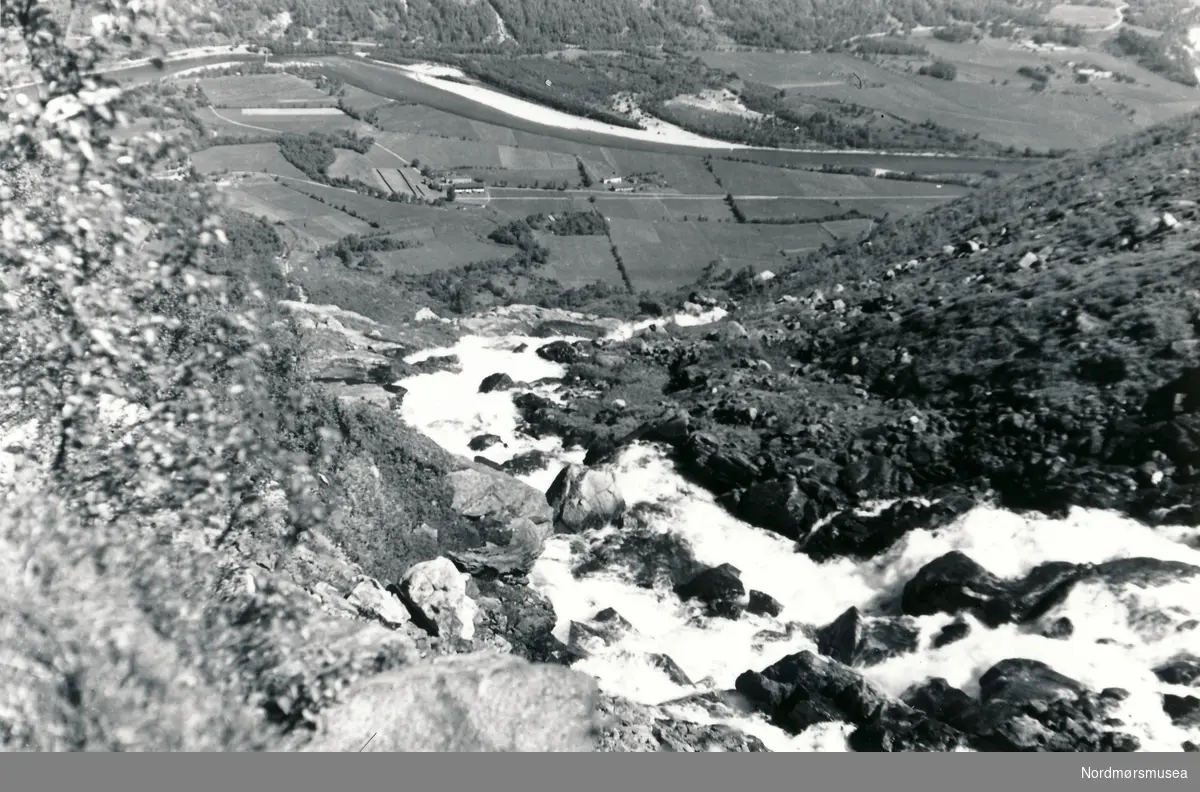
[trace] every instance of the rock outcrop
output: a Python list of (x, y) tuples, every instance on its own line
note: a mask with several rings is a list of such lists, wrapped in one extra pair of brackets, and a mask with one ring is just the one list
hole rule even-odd
[(408, 608), (414, 621), (433, 635), (449, 640), (458, 639), (469, 642), (475, 635), (475, 619), (479, 609), (477, 603), (467, 594), (467, 576), (458, 570), (449, 559), (441, 558), (413, 565), (396, 587), (398, 594)]
[(570, 464), (563, 468), (546, 493), (546, 500), (553, 509), (555, 527), (559, 532), (576, 533), (619, 522), (626, 512), (626, 504), (613, 474), (609, 471)]
[(537, 665), (509, 656), (478, 654), (439, 659), (376, 676), (349, 692), (345, 703), (323, 712), (319, 730), (302, 748), (309, 752), (583, 752), (595, 750), (600, 725), (597, 720), (598, 692), (594, 681), (585, 674), (554, 665)]

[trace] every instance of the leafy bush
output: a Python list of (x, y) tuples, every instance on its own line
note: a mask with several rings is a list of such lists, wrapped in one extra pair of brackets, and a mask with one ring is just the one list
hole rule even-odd
[(921, 75), (929, 76), (948, 81), (952, 81), (956, 79), (957, 73), (957, 68), (954, 64), (940, 60), (922, 67), (918, 70)]

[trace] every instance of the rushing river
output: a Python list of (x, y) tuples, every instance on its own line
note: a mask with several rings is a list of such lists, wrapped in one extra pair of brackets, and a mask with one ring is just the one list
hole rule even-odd
[[(1044, 561), (1095, 562), (1132, 557), (1169, 559), (1200, 565), (1200, 551), (1188, 545), (1196, 530), (1160, 531), (1109, 513), (1077, 510), (1066, 520), (1026, 517), (982, 506), (940, 531), (913, 531), (882, 556), (865, 562), (839, 560), (818, 564), (794, 550), (793, 542), (737, 520), (718, 507), (709, 493), (683, 480), (660, 448), (639, 444), (627, 449), (614, 464), (617, 481), (629, 505), (645, 501), (663, 507), (652, 528), (680, 535), (704, 564), (730, 563), (741, 570), (746, 587), (769, 593), (785, 606), (778, 618), (746, 614), (735, 621), (701, 616), (698, 607), (680, 601), (672, 591), (638, 588), (619, 567), (577, 578), (572, 571), (583, 544), (600, 540), (612, 527), (580, 537), (554, 536), (530, 575), (531, 583), (553, 601), (558, 618), (557, 636), (565, 641), (571, 620), (587, 622), (604, 608), (613, 608), (636, 628), (611, 647), (601, 648), (575, 666), (593, 675), (605, 690), (646, 704), (660, 704), (705, 689), (678, 685), (647, 659), (650, 653), (666, 653), (698, 684), (730, 689), (741, 671), (761, 669), (789, 654), (816, 646), (799, 630), (780, 640), (766, 641), (756, 636), (766, 630), (785, 635), (787, 624), (825, 625), (851, 606), (875, 614), (922, 565), (951, 550), (960, 550), (1000, 577), (1019, 576)], [(1118, 716), (1146, 751), (1179, 751), (1183, 741), (1197, 737), (1173, 725), (1162, 709), (1161, 694), (1196, 692), (1160, 682), (1150, 669), (1186, 648), (1195, 651), (1196, 632), (1173, 628), (1200, 615), (1200, 576), (1158, 588), (1115, 591), (1103, 586), (1080, 585), (1038, 623), (1068, 616), (1075, 628), (1070, 639), (1049, 638), (1014, 625), (992, 629), (972, 620), (969, 637), (935, 650), (930, 641), (953, 617), (942, 615), (922, 618), (919, 650), (861, 671), (867, 679), (893, 695), (930, 676), (940, 676), (969, 693), (977, 693), (979, 676), (998, 661), (1015, 656), (1039, 660), (1097, 690), (1119, 686), (1131, 692)], [(500, 436), (506, 445), (496, 445), (483, 454), (497, 463), (535, 448), (554, 455), (555, 464), (522, 479), (544, 492), (565, 462), (582, 462), (583, 451), (564, 451), (556, 440), (522, 435), (511, 392), (477, 393), (480, 380), (499, 371), (525, 383), (562, 376), (564, 368), (537, 357), (535, 349), (555, 338), (468, 336), (451, 348), (419, 352), (409, 360), (454, 353), (462, 367), (404, 379), (403, 418), (449, 451), (471, 458), (470, 439), (485, 432)], [(755, 718), (726, 721), (756, 736), (775, 751), (845, 751), (848, 725), (815, 726), (795, 738)], [(691, 706), (674, 713), (697, 722), (713, 722), (705, 712)], [(539, 394), (555, 399), (555, 385), (537, 387)]]

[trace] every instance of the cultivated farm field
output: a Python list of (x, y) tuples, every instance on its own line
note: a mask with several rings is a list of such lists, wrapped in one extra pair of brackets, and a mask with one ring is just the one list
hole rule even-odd
[(611, 286), (622, 287), (623, 281), (612, 253), (612, 246), (607, 236), (567, 236), (563, 237), (540, 232), (537, 236), (539, 242), (550, 251), (549, 263), (542, 271), (542, 275), (556, 280), (565, 287), (570, 288), (601, 282)]
[(785, 264), (784, 251), (791, 253), (816, 249), (832, 240), (829, 233), (813, 224), (779, 226), (726, 223), (684, 222), (658, 222), (639, 220), (614, 219), (610, 222), (611, 236), (635, 289), (665, 289), (694, 281), (710, 263), (716, 261), (723, 268), (737, 269), (748, 266), (760, 271)]
[(291, 228), (301, 237), (306, 239), (315, 247), (331, 244), (348, 235), (368, 233), (371, 229), (368, 223), (348, 215), (331, 206), (266, 177), (239, 182), (223, 190), (233, 208), (274, 223), (281, 223)]
[(387, 189), (387, 185), (380, 176), (376, 167), (366, 156), (357, 152), (343, 149), (337, 149), (335, 162), (327, 168), (328, 176), (356, 180), (368, 186), (378, 189)]
[(276, 143), (257, 143), (253, 144), (219, 145), (192, 153), (193, 168), (199, 173), (205, 175), (227, 171), (238, 172), (265, 173), (302, 179), (306, 178), (305, 174), (285, 159), (284, 159)]
[(285, 107), (289, 105), (318, 103), (332, 106), (336, 104), (336, 100), (299, 77), (281, 72), (274, 74), (262, 74), (200, 78), (195, 80), (213, 106), (223, 108), (262, 107), (268, 106)]
[[(1197, 94), (1152, 73), (1127, 60), (1113, 58), (1094, 48), (1036, 52), (1006, 39), (986, 38), (980, 42), (949, 43), (922, 34), (912, 40), (930, 51), (929, 57), (877, 56), (870, 61), (848, 54), (820, 54), (748, 52), (712, 52), (701, 55), (706, 64), (735, 71), (744, 79), (786, 90), (788, 105), (802, 111), (807, 98), (850, 102), (916, 123), (928, 121), (1007, 146), (1039, 150), (1086, 147), (1155, 123), (1163, 117), (1158, 108), (1178, 102), (1176, 113), (1200, 106)], [(1140, 98), (1127, 95), (1124, 85), (1108, 79), (1078, 84), (1068, 63), (1083, 61), (1119, 71), (1133, 77), (1144, 90)], [(1032, 81), (1017, 74), (1019, 67), (1037, 69), (1050, 64), (1060, 76), (1043, 91), (1033, 90)], [(957, 78), (950, 82), (916, 74), (917, 69), (936, 58), (956, 65)], [(1130, 109), (1119, 108), (1108, 97), (1124, 96)]]

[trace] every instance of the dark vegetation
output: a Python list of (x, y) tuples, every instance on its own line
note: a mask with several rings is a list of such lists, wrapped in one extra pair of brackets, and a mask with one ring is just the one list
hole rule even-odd
[(977, 35), (975, 28), (968, 25), (951, 25), (953, 26), (941, 27), (933, 31), (933, 36), (940, 40), (952, 43), (962, 43), (972, 39)]
[(1147, 36), (1126, 28), (1121, 28), (1115, 36), (1107, 42), (1107, 46), (1114, 54), (1134, 60), (1140, 65), (1167, 78), (1189, 86), (1200, 85), (1194, 72), (1188, 64), (1189, 60), (1181, 46), (1169, 36), (1157, 37)]
[(916, 124), (889, 115), (887, 125), (877, 125), (880, 113), (869, 108), (843, 101), (825, 101), (821, 110), (806, 112), (793, 109), (785, 92), (763, 84), (747, 82), (740, 87), (739, 98), (748, 109), (763, 114), (762, 118), (753, 119), (727, 113), (701, 111), (693, 108), (660, 102), (645, 104), (647, 111), (670, 122), (700, 134), (728, 141), (766, 147), (794, 147), (817, 146), (838, 149), (876, 149), (921, 151), (932, 150), (961, 153), (1001, 154), (1001, 147), (973, 136), (959, 133), (930, 121)]
[(336, 133), (311, 132), (306, 135), (282, 134), (277, 139), (280, 151), (284, 158), (314, 180), (323, 180), (327, 178), (325, 171), (336, 159), (336, 148), (342, 148), (364, 154), (370, 149), (374, 142), (373, 138), (359, 136), (352, 132)]
[[(1195, 115), (1086, 154), (1072, 154), (988, 191), (980, 191), (926, 214), (878, 223), (867, 239), (839, 244), (798, 260), (795, 267), (764, 283), (752, 271), (708, 272), (692, 300), (736, 301), (735, 325), (643, 337), (626, 346), (629, 357), (687, 416), (688, 431), (664, 430), (684, 467), (741, 517), (794, 538), (803, 537), (819, 517), (864, 500), (917, 496), (975, 499), (995, 496), (1005, 507), (1062, 514), (1070, 504), (1120, 510), (1154, 524), (1195, 524), (1200, 518), (1200, 297), (1189, 274), (1200, 245), (1193, 195), (1200, 183), (1191, 159), (1200, 143)], [(842, 516), (807, 540), (812, 553), (858, 553), (856, 542), (870, 540), (877, 553), (904, 530), (908, 506), (897, 506), (875, 522)], [(579, 402), (570, 416), (547, 409), (539, 420), (585, 436), (596, 454), (663, 408), (643, 402), (645, 411), (605, 417)], [(594, 377), (607, 396), (635, 403), (628, 384), (599, 372)], [(912, 513), (925, 526), (935, 515)]]
[(495, 41), (496, 24), (488, 3), (447, 0), (415, 0), (409, 4), (390, 0), (369, 9), (345, 9), (323, 0), (282, 0), (267, 10), (242, 0), (226, 7), (213, 33), (239, 37), (263, 18), (285, 8), (293, 15), (293, 29), (283, 37), (290, 42), (303, 40), (303, 28), (315, 28), (320, 39), (344, 41), (369, 39), (395, 46), (439, 45), (465, 51), (509, 50), (524, 53), (542, 53), (573, 45), (584, 48), (673, 49), (702, 48), (725, 36), (747, 46), (798, 50), (825, 49), (862, 34), (888, 31), (896, 24), (942, 26), (1000, 19), (1027, 25), (1041, 22), (1040, 14), (1009, 2), (976, 3), (959, 0), (889, 0), (864, 8), (853, 0), (714, 0), (706, 5), (712, 15), (701, 15), (688, 0), (614, 0), (496, 0), (493, 4), (514, 40), (503, 45)]
[(884, 55), (921, 57), (929, 55), (928, 49), (921, 45), (902, 39), (886, 37), (868, 38), (857, 41), (854, 45), (855, 52), (864, 55)]
[(922, 66), (918, 69), (918, 74), (929, 76), (948, 81), (953, 81), (957, 76), (957, 67), (952, 63), (945, 61), (939, 60), (930, 64)]

